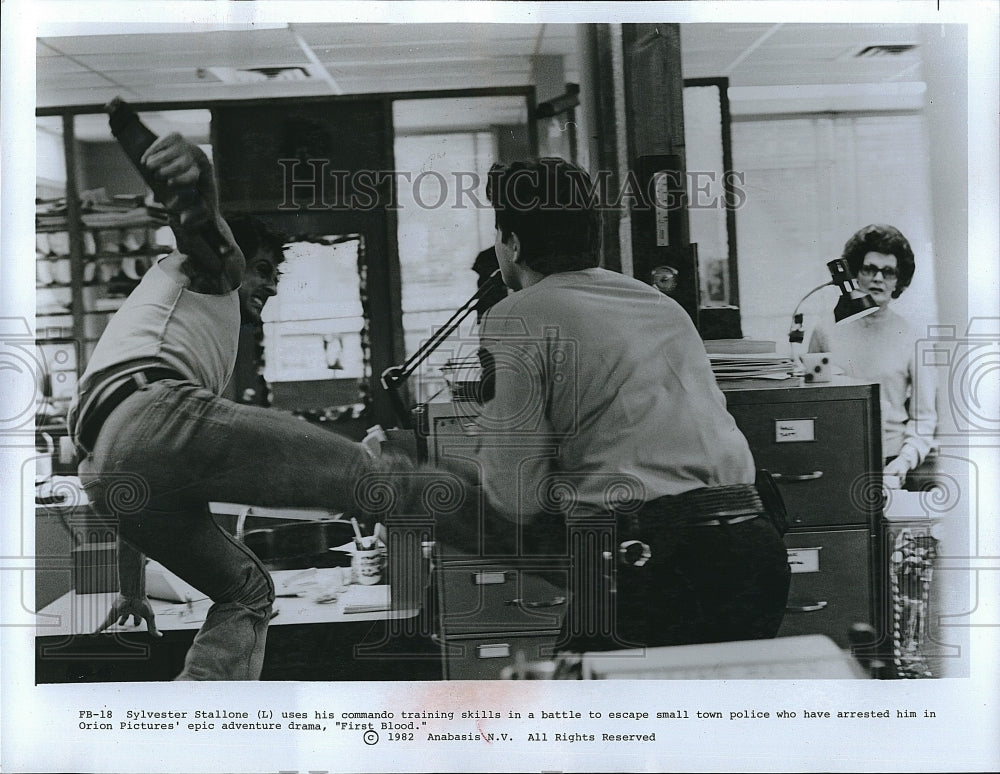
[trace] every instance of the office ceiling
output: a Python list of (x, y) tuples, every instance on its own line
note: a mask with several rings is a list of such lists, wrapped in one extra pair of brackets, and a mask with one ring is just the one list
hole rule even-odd
[[(46, 107), (102, 104), (115, 95), (141, 102), (174, 102), (515, 86), (531, 84), (533, 57), (549, 55), (562, 56), (566, 81), (578, 81), (577, 24), (277, 24), (249, 30), (175, 25), (178, 31), (164, 32), (164, 25), (115, 25), (115, 34), (78, 34), (112, 28), (49, 24), (37, 38), (37, 106)], [(919, 26), (895, 24), (682, 24), (682, 63), (685, 78), (727, 76), (732, 86), (771, 87), (902, 83), (922, 80), (919, 45)], [(106, 137), (106, 122), (97, 116), (77, 121), (79, 138)], [(502, 123), (516, 104), (501, 99), (486, 123)], [(46, 122), (58, 132), (58, 120)]]

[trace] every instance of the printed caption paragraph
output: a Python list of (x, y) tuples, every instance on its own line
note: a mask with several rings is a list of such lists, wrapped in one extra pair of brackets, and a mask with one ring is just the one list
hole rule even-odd
[(77, 730), (112, 735), (145, 732), (192, 735), (205, 732), (233, 734), (301, 734), (350, 735), (367, 745), (397, 742), (441, 743), (478, 741), (489, 744), (524, 743), (556, 744), (563, 743), (640, 744), (657, 742), (657, 733), (668, 736), (678, 731), (678, 724), (694, 721), (700, 723), (782, 724), (790, 721), (814, 723), (853, 721), (908, 721), (917, 724), (937, 721), (938, 713), (932, 709), (870, 706), (838, 709), (813, 709), (802, 707), (723, 709), (695, 706), (654, 711), (613, 709), (580, 711), (571, 709), (363, 710), (288, 709), (265, 707), (246, 709), (97, 708), (72, 710), (72, 722)]

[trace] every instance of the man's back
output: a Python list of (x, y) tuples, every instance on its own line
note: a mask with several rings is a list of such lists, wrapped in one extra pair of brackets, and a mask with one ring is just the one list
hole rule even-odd
[[(558, 446), (557, 456), (531, 459), (518, 459), (514, 441), (480, 450), (487, 465), (486, 484), (492, 496), (502, 501), (507, 493), (521, 492), (521, 510), (540, 508), (539, 485), (553, 471), (572, 483), (581, 501), (600, 507), (612, 489), (616, 498), (632, 490), (637, 499), (646, 500), (701, 487), (753, 482), (755, 467), (746, 442), (727, 411), (696, 329), (681, 307), (646, 284), (600, 268), (552, 274), (498, 303), (485, 318), (480, 337), (496, 364), (496, 397), (483, 408), (487, 429), (523, 435), (525, 443), (547, 440)], [(506, 480), (494, 485), (489, 476), (498, 474)], [(508, 494), (505, 508), (515, 507)]]

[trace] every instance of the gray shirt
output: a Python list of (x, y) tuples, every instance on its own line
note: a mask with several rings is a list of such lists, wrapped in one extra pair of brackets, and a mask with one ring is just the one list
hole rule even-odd
[(676, 302), (646, 284), (611, 271), (597, 268), (551, 275), (497, 303), (484, 318), (479, 337), (496, 370), (495, 396), (484, 404), (478, 421), (480, 436), (478, 456), (484, 488), (492, 504), (513, 518), (523, 519), (552, 507), (602, 509), (617, 501), (646, 500), (708, 486), (753, 483), (755, 469), (749, 446), (726, 408), (724, 395), (716, 384), (703, 344), (690, 318)]

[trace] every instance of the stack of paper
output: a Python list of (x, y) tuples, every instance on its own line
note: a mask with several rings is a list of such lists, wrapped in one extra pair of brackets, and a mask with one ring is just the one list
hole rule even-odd
[[(80, 218), (87, 228), (110, 228), (155, 227), (167, 224), (167, 212), (155, 202), (149, 201), (142, 195), (123, 195), (109, 196), (103, 188), (82, 192), (80, 199)], [(65, 196), (49, 199), (36, 199), (36, 228), (48, 230), (67, 229), (67, 208)]]
[(785, 379), (791, 377), (794, 367), (793, 361), (789, 357), (777, 354), (716, 354), (708, 354), (712, 369), (717, 381), (728, 381), (742, 379)]

